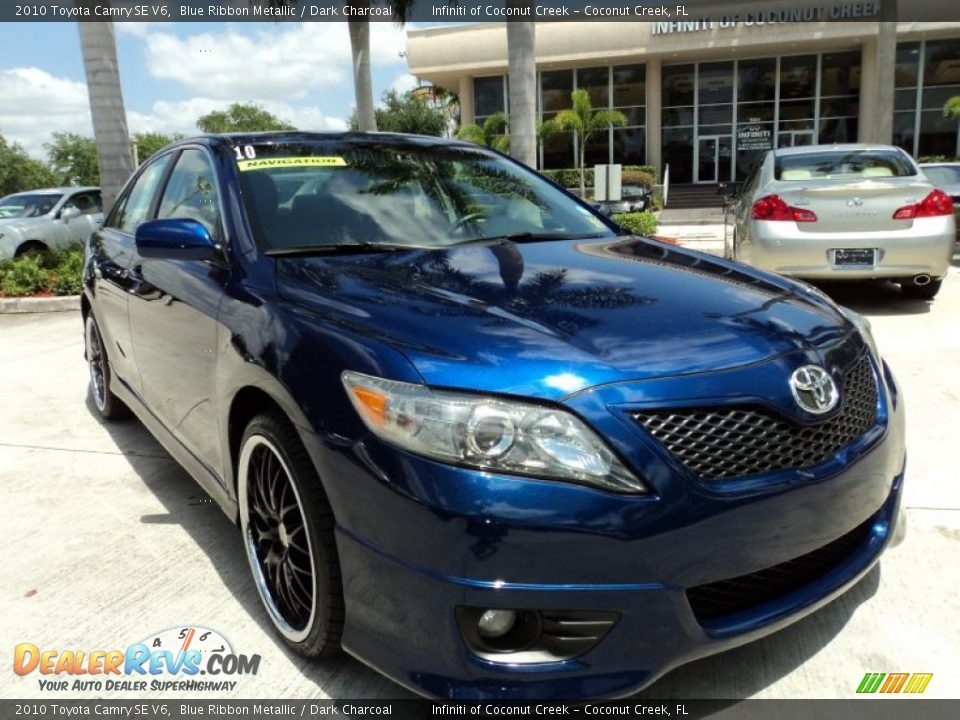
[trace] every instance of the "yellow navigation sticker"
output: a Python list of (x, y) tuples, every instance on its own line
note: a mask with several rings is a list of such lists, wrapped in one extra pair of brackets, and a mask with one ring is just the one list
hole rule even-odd
[(347, 163), (343, 157), (337, 156), (303, 156), (299, 157), (278, 157), (238, 160), (237, 165), (240, 171), (258, 170), (262, 169), (296, 167), (346, 167)]

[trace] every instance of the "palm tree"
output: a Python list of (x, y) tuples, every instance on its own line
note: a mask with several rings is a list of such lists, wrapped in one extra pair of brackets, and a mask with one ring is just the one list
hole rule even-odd
[(944, 106), (943, 111), (944, 117), (947, 119), (952, 119), (960, 121), (960, 95), (949, 98)]
[(578, 138), (579, 151), (580, 193), (581, 197), (585, 197), (585, 169), (586, 147), (591, 137), (599, 131), (608, 129), (612, 127), (624, 127), (628, 120), (622, 112), (615, 110), (602, 110), (594, 111), (587, 90), (578, 89), (571, 93), (572, 108), (561, 111), (545, 125), (552, 126), (552, 130), (571, 131), (575, 132)]
[(458, 139), (493, 148), (501, 152), (509, 151), (512, 142), (512, 138), (508, 131), (508, 118), (505, 113), (499, 112), (486, 118), (482, 126), (471, 124), (463, 125), (454, 136)]
[[(536, 167), (537, 148), (536, 127), (536, 106), (535, 22), (507, 22), (507, 36), (509, 79), (510, 131), (511, 135), (510, 152), (513, 157), (532, 168)], [(508, 4), (512, 7), (532, 5), (531, 3), (513, 0)]]
[(114, 31), (112, 22), (77, 22), (78, 27), (96, 145), (104, 207), (110, 207), (117, 194), (134, 169), (134, 165), (119, 75)]
[[(368, 20), (350, 19), (348, 25), (351, 46), (353, 73), (358, 129), (362, 132), (369, 132), (377, 130), (374, 106), (370, 62), (370, 25)], [(372, 0), (352, 0), (352, 6), (369, 10)]]

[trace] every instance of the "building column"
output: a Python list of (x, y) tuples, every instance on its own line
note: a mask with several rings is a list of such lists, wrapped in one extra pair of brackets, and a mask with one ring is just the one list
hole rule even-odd
[(474, 123), (474, 88), (472, 76), (461, 76), (459, 79), (458, 94), (460, 105), (460, 127)]
[(874, 142), (891, 145), (893, 137), (893, 125), (897, 28), (896, 20), (897, 12), (897, 0), (882, 0), (879, 32), (877, 40), (877, 94), (875, 134)]
[(645, 99), (646, 107), (646, 148), (647, 164), (656, 167), (658, 176), (662, 179), (661, 123), (662, 113), (662, 87), (661, 60), (657, 58), (651, 58), (646, 60), (646, 95)]
[(877, 44), (876, 39), (871, 37), (864, 40), (861, 56), (861, 76), (859, 96), (858, 142), (865, 143), (875, 143), (876, 131), (875, 133), (877, 108)]

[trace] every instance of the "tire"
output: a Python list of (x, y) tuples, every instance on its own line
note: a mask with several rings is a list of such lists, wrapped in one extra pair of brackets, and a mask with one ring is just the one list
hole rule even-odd
[(30, 240), (23, 243), (16, 249), (14, 257), (21, 257), (29, 254), (33, 254), (41, 256), (46, 256), (50, 251), (48, 247), (42, 242), (34, 240)]
[(280, 413), (266, 413), (255, 417), (248, 425), (241, 441), (238, 464), (238, 497), (243, 545), (258, 593), (274, 627), (290, 648), (304, 657), (328, 657), (339, 653), (344, 614), (340, 567), (334, 536), (334, 517), (315, 468), (293, 426)]
[(130, 411), (124, 403), (114, 395), (110, 388), (111, 372), (109, 361), (100, 331), (92, 312), (87, 315), (85, 323), (85, 356), (87, 360), (90, 376), (90, 392), (99, 415), (105, 420), (110, 421), (120, 420), (129, 417)]
[(901, 286), (901, 292), (905, 298), (921, 300), (933, 300), (940, 290), (942, 284), (942, 280), (932, 280), (926, 285), (920, 286), (912, 284), (912, 282), (904, 282)]

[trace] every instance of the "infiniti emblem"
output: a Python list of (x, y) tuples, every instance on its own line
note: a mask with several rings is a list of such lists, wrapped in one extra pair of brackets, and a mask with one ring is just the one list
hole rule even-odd
[(794, 398), (802, 409), (812, 414), (824, 414), (835, 408), (839, 400), (839, 391), (831, 375), (821, 367), (813, 365), (805, 365), (795, 370), (790, 377), (789, 384)]
[(851, 199), (846, 203), (848, 207), (860, 207), (863, 205), (863, 201), (860, 197), (855, 197)]

